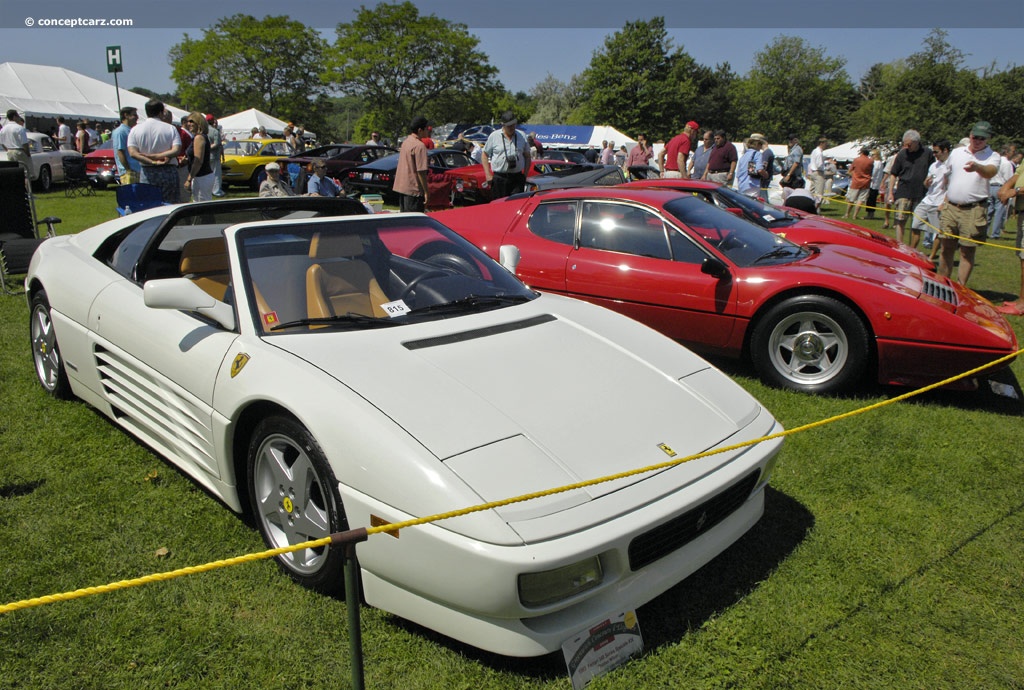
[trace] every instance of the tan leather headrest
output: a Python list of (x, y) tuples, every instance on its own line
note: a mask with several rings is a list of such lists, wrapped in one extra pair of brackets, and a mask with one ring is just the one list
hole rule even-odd
[(180, 264), (180, 270), (182, 274), (197, 274), (223, 272), (229, 271), (229, 265), (226, 244), (224, 239), (220, 237), (189, 240), (183, 247)]
[(364, 252), (362, 241), (358, 235), (338, 233), (315, 233), (312, 239), (309, 251), (309, 256), (314, 259), (325, 258), (354, 257), (361, 256)]

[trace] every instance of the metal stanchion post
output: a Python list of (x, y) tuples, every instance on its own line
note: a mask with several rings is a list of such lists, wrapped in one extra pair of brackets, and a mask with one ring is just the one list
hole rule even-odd
[(364, 690), (364, 673), (361, 638), (359, 589), (358, 584), (358, 564), (356, 558), (355, 542), (345, 544), (345, 592), (348, 615), (348, 625), (352, 686), (353, 690)]

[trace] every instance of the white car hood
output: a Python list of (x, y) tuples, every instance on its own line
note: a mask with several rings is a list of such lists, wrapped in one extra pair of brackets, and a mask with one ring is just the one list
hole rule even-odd
[[(322, 333), (274, 338), (276, 342), (338, 379), (393, 419), (486, 500), (494, 500), (633, 469), (702, 451), (720, 443), (751, 422), (762, 411), (756, 400), (699, 357), (639, 324), (589, 305), (574, 308), (571, 301), (543, 298), (534, 302), (572, 307), (555, 313), (527, 305), (448, 321), (355, 333)], [(592, 487), (504, 513), (505, 519), (529, 517), (578, 504), (636, 481), (639, 477)], [(614, 340), (603, 336), (598, 330), (614, 333)], [(652, 358), (671, 365), (659, 368)]]

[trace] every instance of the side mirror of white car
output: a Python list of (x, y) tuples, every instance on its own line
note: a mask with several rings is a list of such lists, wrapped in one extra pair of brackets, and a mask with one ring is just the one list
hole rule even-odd
[(144, 285), (144, 302), (149, 308), (183, 310), (196, 312), (211, 319), (228, 330), (235, 330), (237, 325), (233, 308), (229, 305), (218, 300), (187, 278), (172, 278), (147, 281)]
[(521, 257), (519, 249), (514, 245), (501, 245), (499, 249), (499, 261), (501, 265), (513, 275), (516, 275), (516, 270)]

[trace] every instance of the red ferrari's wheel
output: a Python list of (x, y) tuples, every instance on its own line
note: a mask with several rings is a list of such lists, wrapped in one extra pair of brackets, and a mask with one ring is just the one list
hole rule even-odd
[(870, 339), (867, 327), (852, 309), (838, 300), (820, 295), (805, 295), (788, 299), (774, 306), (758, 319), (751, 336), (751, 358), (761, 378), (770, 385), (813, 393), (833, 393), (851, 388), (860, 381), (866, 369), (870, 351)]

